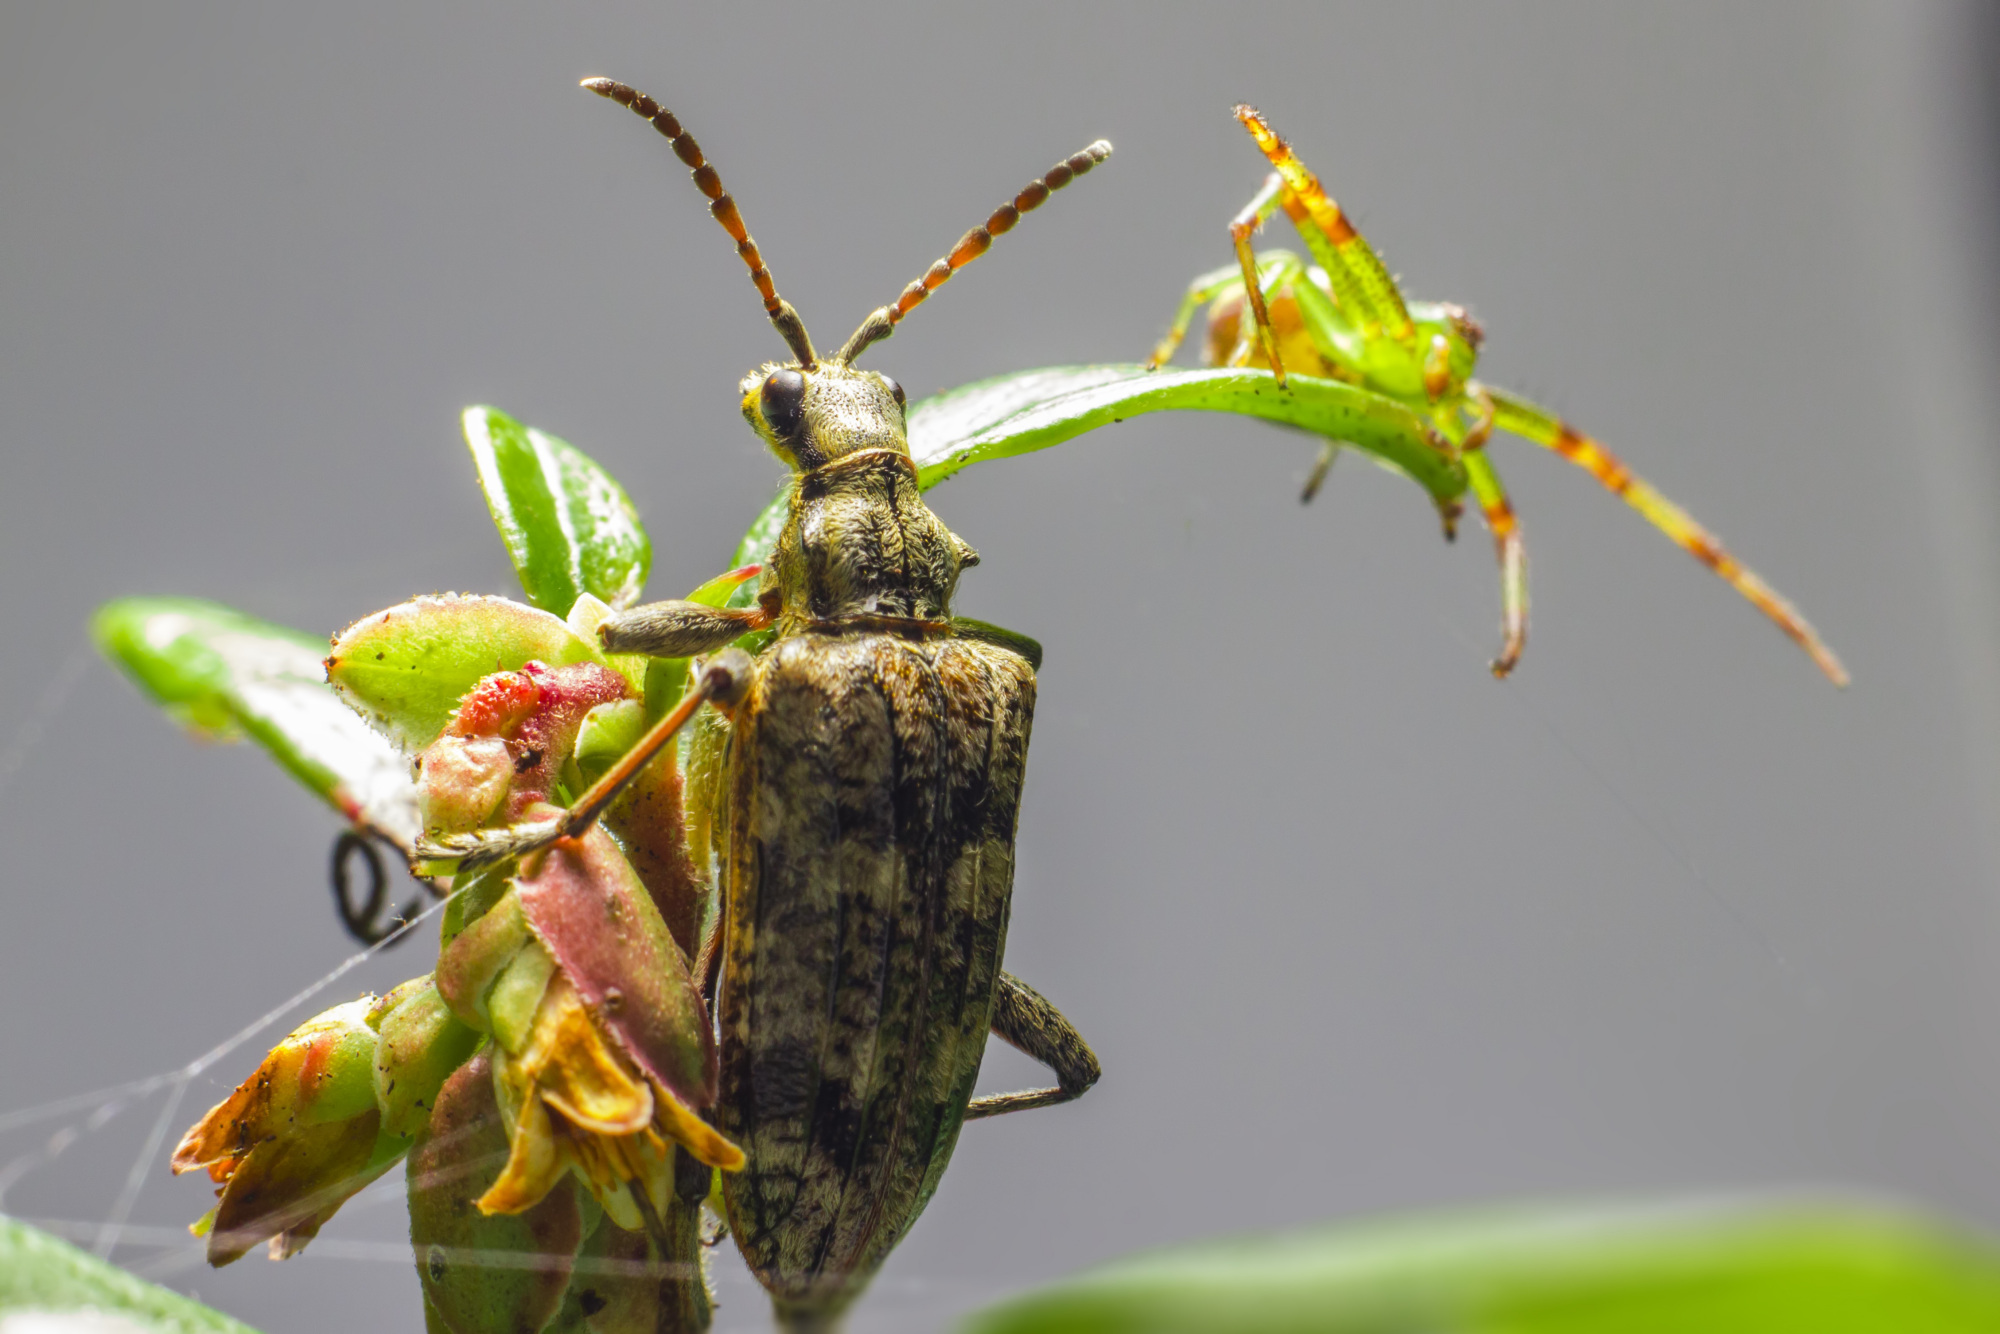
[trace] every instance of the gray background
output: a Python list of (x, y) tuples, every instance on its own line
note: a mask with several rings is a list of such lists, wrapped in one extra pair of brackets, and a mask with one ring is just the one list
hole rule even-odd
[[(1482, 532), (1448, 548), (1409, 483), (1345, 462), (1310, 511), (1293, 499), (1311, 447), (1248, 420), (1152, 418), (950, 482), (933, 504), (987, 559), (962, 585), (961, 608), (1047, 642), (1009, 961), (1090, 1035), (1107, 1075), (1081, 1106), (971, 1127), (935, 1204), (875, 1286), (861, 1328), (932, 1328), (944, 1313), (1131, 1248), (1235, 1229), (1491, 1198), (1837, 1182), (1898, 1191), (2000, 1226), (2000, 924), (1993, 913), (2000, 642), (1994, 535), (1993, 100), (1975, 81), (2000, 60), (1990, 11), (1912, 6), (1066, 6), (669, 9), (651, 6), (71, 4), (0, 7), (0, 1086), (0, 1113), (179, 1065), (346, 955), (322, 885), (333, 821), (249, 750), (191, 745), (84, 648), (90, 608), (122, 592), (198, 593), (321, 632), (418, 591), (513, 587), (455, 431), (460, 405), (488, 401), (584, 447), (625, 480), (652, 527), (659, 595), (715, 574), (779, 473), (735, 415), (737, 376), (778, 349), (738, 265), (660, 141), (573, 84), (606, 72), (656, 92), (700, 136), (819, 341), (835, 342), (1022, 182), (1099, 134), (1119, 153), (915, 315), (871, 361), (919, 394), (1012, 368), (1143, 355), (1189, 276), (1228, 259), (1223, 226), (1264, 170), (1227, 106), (1253, 99), (1291, 136), (1417, 295), (1469, 303), (1490, 331), (1487, 376), (1560, 407), (1709, 524), (1816, 619), (1858, 682), (1841, 695), (1752, 611), (1577, 471), (1520, 442), (1498, 446), (1534, 557), (1534, 637), (1515, 681), (1490, 681), (1496, 582)], [(298, 1261), (210, 1273), (163, 1243), (207, 1198), (152, 1161), (122, 1258), (272, 1330), (419, 1328), (395, 1189), (365, 1195)], [(157, 1103), (112, 1118), (13, 1186), (10, 1212), (77, 1221), (107, 1216)], [(270, 1032), (196, 1082), (174, 1131), (250, 1069)], [(422, 970), (415, 944), (336, 986), (330, 1000)], [(759, 1328), (761, 1302), (730, 1272), (723, 1328)], [(0, 1165), (46, 1150), (49, 1121), (0, 1135)], [(989, 1088), (1035, 1077), (1009, 1052), (988, 1063)]]

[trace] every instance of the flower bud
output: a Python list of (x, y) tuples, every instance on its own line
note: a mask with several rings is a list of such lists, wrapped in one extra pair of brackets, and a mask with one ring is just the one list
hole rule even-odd
[[(566, 1182), (520, 1213), (492, 1216), (470, 1206), (491, 1174), (490, 1163), (506, 1158), (510, 1142), (494, 1099), (489, 1057), (481, 1053), (453, 1074), (441, 1089), (433, 1116), (413, 1147), (407, 1169), (411, 1240), (426, 1301), (438, 1324), (453, 1334), (487, 1334), (500, 1330), (541, 1330), (560, 1310), (583, 1229), (575, 1187)], [(481, 1263), (491, 1255), (505, 1263)]]
[(483, 1039), (478, 1031), (460, 1021), (447, 1006), (431, 976), (402, 985), (374, 1006), (367, 1018), (378, 1034), (374, 1062), (374, 1095), (382, 1113), (382, 1128), (385, 1134), (407, 1138), (421, 1130), (431, 1114), (444, 1081), (476, 1051)]
[(195, 1228), (208, 1236), (208, 1261), (217, 1268), (235, 1260), (259, 1242), (269, 1240), (274, 1260), (297, 1253), (343, 1202), (392, 1165), (408, 1145), (404, 1138), (383, 1134), (373, 1085), (377, 1037), (366, 1021), (375, 998), (366, 997), (320, 1014), (290, 1034), (269, 1053), (256, 1072), (187, 1132), (171, 1160), (176, 1174), (204, 1167), (220, 1186), (218, 1207)]
[(505, 741), (497, 735), (467, 738), (446, 734), (433, 743), (419, 758), (417, 782), (420, 814), (423, 829), (462, 833), (480, 827), (494, 818), (507, 796), (514, 777), (514, 760)]

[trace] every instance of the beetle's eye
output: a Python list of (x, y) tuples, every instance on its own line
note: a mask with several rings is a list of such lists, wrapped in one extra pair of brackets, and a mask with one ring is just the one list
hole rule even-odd
[(904, 389), (895, 379), (883, 377), (899, 407), (906, 406), (906, 397)]
[(794, 436), (802, 423), (805, 379), (800, 371), (793, 369), (781, 369), (771, 373), (764, 382), (759, 399), (760, 414), (777, 439), (786, 440)]

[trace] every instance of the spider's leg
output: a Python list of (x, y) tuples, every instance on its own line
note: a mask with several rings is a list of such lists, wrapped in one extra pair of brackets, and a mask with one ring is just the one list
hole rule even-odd
[(1277, 208), (1285, 187), (1281, 175), (1273, 172), (1258, 192), (1230, 223), (1229, 230), (1257, 335), (1275, 379), (1281, 387), (1286, 377), (1259, 276), (1257, 262), (1251, 249), (1250, 240), (1266, 218)]
[(1234, 264), (1202, 275), (1194, 280), (1184, 296), (1170, 327), (1145, 363), (1147, 369), (1156, 370), (1171, 360), (1182, 343), (1197, 311), (1203, 306), (1222, 296), (1241, 281), (1240, 271)]
[(1488, 389), (1496, 411), (1497, 427), (1542, 445), (1588, 471), (1608, 490), (1625, 500), (1663, 533), (1732, 586), (1797, 642), (1835, 685), (1848, 685), (1849, 677), (1841, 662), (1792, 604), (1730, 554), (1717, 539), (1687, 513), (1640, 478), (1600, 444), (1529, 401), (1501, 391)]
[(1474, 397), (1482, 412), (1460, 446), (1469, 483), (1494, 542), (1501, 583), (1502, 650), (1489, 666), (1495, 678), (1505, 678), (1517, 663), (1525, 643), (1528, 612), (1527, 562), (1520, 526), (1506, 491), (1484, 448), (1494, 426), (1497, 411), (1489, 395), (1480, 391)]
[(1314, 257), (1326, 271), (1337, 302), (1361, 330), (1370, 337), (1383, 334), (1399, 342), (1411, 340), (1415, 327), (1396, 282), (1370, 245), (1351, 224), (1314, 175), (1254, 108), (1239, 105), (1234, 111), (1284, 182), (1281, 202)]
[(1184, 338), (1196, 311), (1240, 282), (1244, 284), (1260, 315), (1263, 310), (1255, 276), (1256, 264), (1250, 254), (1248, 241), (1278, 207), (1283, 185), (1280, 177), (1274, 172), (1232, 221), (1229, 230), (1238, 258), (1237, 267), (1219, 269), (1196, 279), (1184, 297), (1171, 326), (1146, 362), (1147, 369), (1155, 369), (1171, 360)]
[(1301, 489), (1300, 504), (1310, 504), (1319, 491), (1336, 459), (1341, 447), (1337, 441), (1322, 440), (1320, 451)]

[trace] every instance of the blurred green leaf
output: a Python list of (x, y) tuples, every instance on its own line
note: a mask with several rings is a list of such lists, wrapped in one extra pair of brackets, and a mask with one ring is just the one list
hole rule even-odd
[(464, 410), (463, 427), (491, 513), (530, 601), (542, 610), (564, 617), (581, 594), (590, 593), (616, 610), (637, 600), (650, 565), (650, 545), (637, 513), (621, 486), (593, 460), (563, 441), (526, 426), (494, 408), (475, 406)]
[(418, 831), (416, 796), (406, 760), (341, 702), (326, 683), (323, 639), (263, 621), (217, 603), (183, 598), (126, 598), (104, 605), (93, 620), (93, 636), (100, 650), (175, 718), (217, 740), (251, 737), (304, 785), (351, 820), (365, 822), (407, 849)]
[[(0, 1217), (0, 1324), (15, 1313), (111, 1312), (143, 1330), (160, 1334), (256, 1334), (248, 1326), (181, 1295), (143, 1281), (52, 1236), (11, 1219)], [(108, 1321), (90, 1328), (106, 1328)]]
[[(914, 403), (908, 413), (908, 442), (925, 490), (973, 463), (1038, 451), (1133, 416), (1168, 410), (1224, 412), (1256, 417), (1336, 440), (1413, 479), (1440, 505), (1451, 504), (1467, 489), (1466, 473), (1453, 452), (1410, 409), (1382, 395), (1334, 381), (1293, 375), (1281, 390), (1268, 371), (1238, 369), (1149, 371), (1135, 363), (1033, 369), (966, 385)], [(738, 565), (766, 561), (782, 526), (789, 497), (789, 479), (746, 534), (735, 555)]]
[(966, 1334), (1374, 1334), (1981, 1334), (2000, 1329), (2000, 1251), (1991, 1240), (1896, 1208), (1860, 1202), (1767, 1200), (1642, 1206), (1550, 1207), (1403, 1219), (1245, 1237), (1134, 1256), (993, 1307), (964, 1323)]
[(327, 678), (342, 699), (411, 755), (424, 749), (443, 731), (464, 694), (487, 674), (516, 670), (531, 659), (553, 666), (606, 661), (600, 651), (554, 615), (496, 596), (446, 595), (417, 598), (359, 620), (338, 635), (326, 663)]

